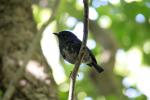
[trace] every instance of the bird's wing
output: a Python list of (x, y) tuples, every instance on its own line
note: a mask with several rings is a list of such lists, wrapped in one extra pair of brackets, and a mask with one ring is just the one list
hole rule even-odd
[(81, 46), (81, 41), (79, 40), (75, 40), (77, 41), (69, 41), (73, 43), (70, 43), (70, 49), (72, 49), (68, 51), (74, 52), (78, 54)]

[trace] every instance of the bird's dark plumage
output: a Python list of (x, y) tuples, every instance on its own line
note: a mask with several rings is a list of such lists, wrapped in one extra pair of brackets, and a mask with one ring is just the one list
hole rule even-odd
[[(73, 64), (75, 63), (77, 57), (82, 43), (72, 32), (68, 31), (62, 31), (58, 33), (52, 33), (55, 34), (58, 38), (59, 42), (59, 46), (60, 52), (64, 59)], [(88, 47), (86, 47), (85, 54), (82, 62), (90, 66), (93, 66), (100, 74), (103, 70), (103, 68), (97, 64), (97, 62), (94, 56), (90, 50), (89, 51)]]

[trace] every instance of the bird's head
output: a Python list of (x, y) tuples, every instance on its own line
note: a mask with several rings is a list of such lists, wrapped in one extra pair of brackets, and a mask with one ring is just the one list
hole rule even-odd
[(72, 32), (68, 31), (62, 31), (58, 33), (52, 33), (58, 37), (59, 41), (66, 41), (72, 39), (76, 39), (77, 38)]

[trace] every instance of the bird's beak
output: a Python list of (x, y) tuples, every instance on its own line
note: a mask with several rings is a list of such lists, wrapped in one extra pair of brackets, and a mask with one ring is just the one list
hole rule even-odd
[(52, 33), (57, 36), (60, 34), (56, 33)]

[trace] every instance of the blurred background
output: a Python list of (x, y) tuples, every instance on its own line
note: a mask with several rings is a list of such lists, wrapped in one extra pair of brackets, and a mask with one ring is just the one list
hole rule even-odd
[[(105, 71), (101, 74), (97, 73), (94, 69), (87, 66), (83, 64), (80, 67), (77, 78), (75, 92), (75, 99), (78, 100), (150, 100), (150, 0), (89, 0), (89, 33), (88, 37), (87, 46), (91, 49), (97, 60), (99, 65), (102, 65)], [(28, 80), (34, 80), (25, 76), (20, 82), (19, 81), (20, 85), (16, 87), (24, 87), (19, 90), (19, 94), (24, 94), (18, 96), (17, 92), (15, 92), (13, 98), (21, 98), (22, 96), (26, 96), (27, 99), (19, 99), (23, 100), (67, 100), (69, 88), (69, 76), (74, 66), (66, 61), (64, 61), (59, 52), (58, 41), (56, 37), (51, 33), (66, 30), (72, 31), (78, 38), (82, 40), (83, 32), (83, 4), (82, 0), (32, 0), (26, 8), (31, 7), (30, 11), (34, 13), (29, 15), (33, 17), (32, 21), (35, 22), (34, 27), (36, 31), (32, 31), (31, 40), (33, 39), (36, 34), (49, 19), (52, 15), (52, 19), (47, 25), (42, 32), (42, 36), (40, 42), (41, 55), (45, 55), (42, 58), (33, 54), (33, 59), (30, 59), (27, 64), (25, 74), (30, 73), (32, 77), (37, 80), (33, 82)], [(0, 85), (0, 98), (4, 95), (8, 85), (10, 81), (6, 81), (2, 76), (0, 77), (2, 85)], [(37, 88), (41, 86), (38, 84), (42, 84), (41, 91), (44, 95), (44, 99), (43, 96), (39, 95), (39, 88), (36, 98), (33, 96), (29, 96), (29, 94), (32, 95), (33, 91), (29, 92), (31, 87), (37, 92)], [(8, 57), (4, 57), (5, 53), (1, 51), (0, 53), (4, 58), (0, 62), (6, 61)], [(26, 50), (23, 46), (24, 53), (23, 56), (26, 56)], [(4, 73), (5, 68), (3, 67), (0, 72)], [(22, 2), (18, 2), (20, 6), (23, 7)], [(23, 39), (29, 43), (32, 43), (27, 39)], [(19, 64), (24, 61), (19, 60)], [(28, 38), (26, 37), (21, 35), (22, 38)], [(28, 28), (31, 24), (27, 24)], [(29, 11), (25, 10), (26, 14)], [(41, 96), (43, 99), (38, 99)], [(46, 70), (43, 69), (47, 66)], [(23, 44), (25, 42), (21, 40)], [(47, 61), (43, 61), (44, 58)], [(44, 86), (46, 83), (46, 89)], [(13, 42), (10, 41), (8, 44)], [(29, 87), (26, 89), (27, 85)], [(10, 62), (10, 58), (8, 62)], [(9, 79), (9, 77), (5, 79)], [(7, 66), (8, 64), (4, 65)], [(11, 99), (16, 100), (18, 99)]]

